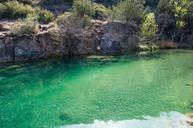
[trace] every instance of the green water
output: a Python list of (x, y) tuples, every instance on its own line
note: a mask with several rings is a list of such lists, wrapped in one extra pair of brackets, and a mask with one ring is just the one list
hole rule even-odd
[(108, 120), (124, 120), (136, 118), (141, 119), (144, 115), (153, 116), (157, 116), (162, 112), (177, 111), (183, 113), (191, 112), (191, 103), (193, 99), (193, 51), (167, 51), (159, 53), (145, 55), (138, 55), (136, 54), (120, 56), (110, 56), (106, 57), (92, 56), (85, 58), (64, 59), (35, 62), (28, 64), (20, 64), (12, 66), (0, 68), (0, 128), (17, 128), (51, 127), (69, 124), (92, 123), (95, 119), (107, 121)]

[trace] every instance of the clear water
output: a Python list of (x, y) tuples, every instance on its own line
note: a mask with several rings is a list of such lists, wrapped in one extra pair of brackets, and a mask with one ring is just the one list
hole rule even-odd
[(70, 125), (70, 124), (91, 123), (95, 120), (101, 120), (106, 121), (111, 120), (116, 121), (134, 119), (142, 119), (143, 116), (159, 116), (161, 112), (167, 112), (176, 111), (182, 113), (188, 113), (192, 111), (191, 106), (193, 98), (193, 51), (171, 50), (173, 51), (164, 51), (154, 54), (142, 55), (136, 54), (120, 56), (92, 56), (84, 58), (59, 59), (39, 62), (35, 62), (28, 64), (21, 64), (0, 68), (0, 128), (11, 128), (50, 127)]

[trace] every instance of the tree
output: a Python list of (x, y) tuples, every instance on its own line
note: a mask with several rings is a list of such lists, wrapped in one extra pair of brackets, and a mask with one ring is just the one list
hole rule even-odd
[(191, 22), (193, 19), (193, 1), (191, 0), (171, 0), (171, 2), (172, 2), (175, 9), (176, 19), (176, 24), (177, 28), (182, 29), (188, 29), (188, 27), (190, 27), (192, 23)]
[(168, 13), (170, 15), (174, 15), (175, 13), (175, 9), (173, 5), (172, 4), (171, 0), (160, 0), (157, 6), (157, 11), (160, 13)]
[(145, 21), (143, 22), (141, 30), (142, 36), (149, 40), (153, 40), (155, 37), (158, 30), (158, 26), (156, 22), (154, 13), (148, 13), (145, 17)]
[(126, 1), (121, 1), (117, 6), (113, 6), (112, 13), (112, 15), (113, 19), (122, 21), (127, 22), (133, 22), (138, 24), (141, 23), (142, 19), (143, 19), (144, 11), (144, 7), (145, 1), (143, 0), (124, 0)]
[(193, 33), (193, 1), (192, 1), (188, 4), (187, 11), (186, 15), (184, 15), (184, 20), (186, 24), (185, 23), (185, 28), (188, 29), (189, 32), (192, 33)]
[(189, 21), (192, 21), (192, 16), (193, 18), (192, 14), (193, 2), (192, 0), (160, 0), (160, 1), (157, 8), (159, 13), (167, 13), (171, 16), (174, 16), (176, 21), (176, 28), (181, 29), (182, 29), (189, 24)]

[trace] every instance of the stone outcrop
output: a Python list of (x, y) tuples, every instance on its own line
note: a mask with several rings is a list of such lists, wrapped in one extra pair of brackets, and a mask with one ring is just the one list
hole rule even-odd
[[(36, 34), (25, 34), (19, 35), (21, 34), (14, 35), (7, 29), (6, 25), (0, 25), (1, 30), (0, 33), (0, 63), (4, 63), (22, 61), (27, 61), (36, 59), (47, 58), (57, 56), (81, 55), (102, 54), (114, 54), (125, 53), (142, 49), (143, 51), (145, 47), (141, 47), (140, 39), (138, 36), (139, 29), (136, 25), (132, 24), (126, 24), (119, 21), (110, 22), (97, 20), (93, 20), (90, 26), (85, 27), (80, 25), (75, 26), (69, 25), (71, 26), (61, 26), (58, 28), (52, 24), (46, 25), (40, 25), (40, 32)], [(188, 48), (193, 47), (193, 37), (191, 34), (187, 39), (189, 43), (176, 43), (172, 40), (167, 40), (159, 41), (155, 44), (156, 48), (158, 47), (164, 49), (184, 48)], [(153, 49), (154, 47), (151, 43), (146, 46), (152, 46)]]
[(175, 21), (175, 17), (173, 17), (166, 13), (160, 13), (156, 14), (156, 21), (159, 27), (158, 36), (159, 39), (164, 40), (170, 39), (174, 38), (175, 32), (174, 34), (175, 30), (175, 25), (176, 25)]
[(123, 52), (127, 52), (132, 50), (136, 48), (138, 41), (137, 33), (135, 33), (137, 28), (135, 26), (128, 24), (127, 25), (123, 23), (117, 22), (108, 23), (107, 21), (92, 21), (92, 25), (88, 28), (75, 28), (65, 27), (61, 29), (55, 29), (51, 31), (42, 31), (37, 34), (33, 34), (13, 35), (9, 33), (0, 36), (0, 63), (14, 62), (19, 61), (27, 61), (31, 60), (51, 57), (55, 56), (78, 55), (101, 54), (113, 54)]
[(109, 24), (104, 27), (104, 33), (101, 38), (100, 43), (101, 52), (104, 54), (111, 54), (123, 52), (128, 52), (136, 49), (137, 45), (139, 41), (138, 34), (136, 33), (138, 28), (137, 27), (137, 26), (130, 24), (126, 24), (116, 21), (118, 22), (113, 22)]

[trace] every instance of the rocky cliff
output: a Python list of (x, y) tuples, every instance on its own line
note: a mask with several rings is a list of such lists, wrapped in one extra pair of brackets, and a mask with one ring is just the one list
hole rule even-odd
[(139, 41), (138, 37), (136, 32), (138, 28), (131, 24), (124, 24), (120, 22), (115, 22), (109, 23), (105, 21), (104, 22), (94, 20), (96, 21), (92, 21), (92, 25), (88, 28), (72, 28), (64, 27), (61, 29), (54, 29), (51, 31), (43, 31), (36, 34), (29, 34), (15, 35), (7, 33), (6, 34), (1, 32), (0, 41), (0, 63), (14, 62), (19, 61), (27, 61), (37, 59), (46, 58), (54, 56), (78, 55), (101, 54), (112, 54), (124, 52), (128, 52), (135, 49)]

